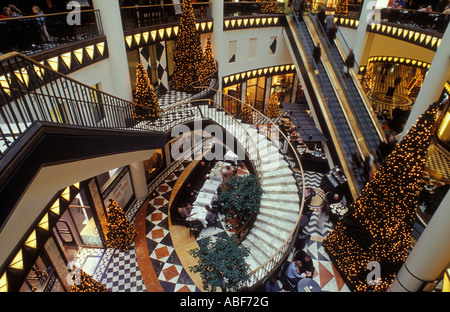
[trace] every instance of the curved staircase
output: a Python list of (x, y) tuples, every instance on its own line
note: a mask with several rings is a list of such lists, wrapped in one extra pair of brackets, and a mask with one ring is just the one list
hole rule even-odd
[[(239, 123), (224, 111), (208, 105), (199, 105), (203, 118), (209, 118), (217, 123), (233, 135), (243, 146), (247, 146), (245, 140), (251, 139), (258, 149), (260, 164), (258, 173), (261, 185), (265, 192), (261, 200), (260, 212), (250, 232), (241, 243), (250, 249), (250, 254), (247, 259), (251, 272), (264, 264), (282, 248), (295, 228), (301, 213), (300, 208), (301, 200), (295, 174), (291, 168), (289, 163), (280, 152), (279, 141), (275, 140), (269, 141), (265, 135), (259, 132), (254, 125)], [(247, 133), (242, 131), (243, 127)]]

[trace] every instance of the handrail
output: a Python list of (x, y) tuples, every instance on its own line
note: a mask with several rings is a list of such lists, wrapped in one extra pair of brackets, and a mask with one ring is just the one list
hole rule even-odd
[[(379, 112), (381, 112), (380, 108), (378, 103), (374, 97), (372, 91), (370, 87), (362, 75), (362, 81), (364, 82), (373, 102), (374, 102)], [(379, 130), (376, 124), (375, 125), (376, 120), (372, 118), (371, 114), (366, 105), (362, 94), (360, 94), (361, 100), (370, 118), (373, 119), (375, 129), (378, 136), (383, 135), (377, 130)], [(326, 34), (325, 30), (320, 22), (317, 21), (317, 15), (315, 20), (313, 20), (313, 24), (315, 28), (320, 27), (323, 34)], [(377, 155), (382, 163), (383, 159), (384, 160), (378, 146), (376, 147)], [(340, 70), (335, 62), (331, 62), (331, 64), (337, 74)], [(331, 47), (333, 46), (328, 37), (324, 36), (323, 40)], [(359, 114), (354, 114), (360, 124), (365, 124), (361, 122)], [(349, 98), (349, 94), (347, 89), (343, 88), (344, 93), (346, 94), (347, 98)], [(346, 45), (349, 50), (351, 50), (347, 43), (341, 32), (341, 37), (343, 38)], [(356, 66), (359, 71), (359, 66), (356, 60), (355, 61)], [(338, 79), (342, 82), (342, 78), (338, 74)], [(363, 127), (361, 132), (365, 133), (365, 127)], [(386, 122), (383, 116), (381, 116), (382, 120)], [(337, 28), (340, 33), (340, 28), (337, 26)], [(313, 15), (311, 11), (309, 11), (311, 16)], [(357, 88), (353, 81), (352, 82)]]
[(7, 53), (13, 51), (19, 51), (23, 54), (29, 55), (77, 41), (86, 39), (99, 37), (104, 35), (99, 10), (80, 10), (78, 15), (81, 23), (72, 25), (68, 19), (70, 12), (55, 13), (38, 15), (30, 15), (0, 19), (0, 33), (2, 33), (2, 39), (0, 43), (0, 53)]
[(10, 146), (36, 121), (41, 121), (91, 127), (119, 129), (152, 130), (148, 128), (133, 127), (133, 115), (135, 107), (140, 105), (119, 98), (75, 80), (18, 52), (12, 52), (0, 56), (0, 140), (3, 144), (0, 148), (0, 158), (5, 154)]
[[(213, 90), (217, 94), (228, 97), (236, 101), (242, 105), (250, 108), (254, 114), (267, 122), (267, 124), (276, 129), (278, 134), (281, 134), (285, 142), (287, 143), (295, 158), (295, 161), (299, 167), (299, 173), (301, 177), (301, 185), (297, 184), (300, 193), (302, 194), (300, 198), (299, 217), (296, 221), (294, 226), (289, 235), (288, 238), (276, 252), (267, 260), (257, 268), (249, 273), (250, 279), (246, 284), (247, 288), (255, 284), (275, 268), (278, 263), (293, 246), (298, 232), (304, 204), (304, 173), (298, 153), (291, 143), (288, 139), (275, 123), (273, 123), (271, 119), (264, 115), (253, 107), (233, 96), (226, 94), (219, 90), (216, 90), (210, 87), (199, 87)], [(226, 111), (225, 107), (219, 106), (222, 110)]]
[[(325, 78), (321, 75), (316, 63), (312, 57), (312, 60), (310, 64), (315, 72), (317, 78), (320, 83), (320, 85), (324, 85), (324, 80)], [(299, 21), (297, 16), (295, 12), (292, 12), (294, 18), (297, 25), (298, 32), (300, 35), (303, 42), (306, 42), (306, 38), (301, 29), (299, 25)], [(319, 88), (323, 99), (330, 99), (333, 97), (323, 88)], [(348, 125), (350, 131), (353, 137), (352, 137), (356, 147), (360, 150), (360, 148), (355, 137), (350, 125)], [(358, 171), (355, 172), (348, 170), (349, 175), (353, 174), (356, 177), (362, 178), (361, 177)], [(335, 127), (339, 128), (341, 131), (344, 130), (343, 125), (339, 123), (334, 123)], [(312, 52), (306, 44), (304, 47), (311, 57), (313, 55), (313, 50)], [(342, 155), (348, 157), (349, 162), (351, 155), (344, 154)], [(349, 150), (351, 150), (350, 146), (344, 143)], [(359, 184), (355, 181), (355, 186)], [(347, 177), (350, 178), (352, 177)]]

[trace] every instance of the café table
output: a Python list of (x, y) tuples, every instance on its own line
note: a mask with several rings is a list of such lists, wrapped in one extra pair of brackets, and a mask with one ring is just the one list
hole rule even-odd
[(206, 219), (207, 213), (207, 209), (206, 211), (205, 207), (199, 206), (193, 206), (193, 208), (191, 211), (191, 216), (185, 219), (188, 221), (192, 221), (197, 220), (201, 221), (201, 222), (205, 228), (207, 227), (208, 223)]
[(204, 192), (211, 193), (215, 194), (222, 183), (223, 182), (215, 180), (209, 179), (207, 180), (206, 180), (200, 192)]
[(194, 203), (193, 202), (193, 206), (197, 206), (204, 207), (207, 205), (211, 205), (213, 200), (214, 194), (215, 193), (203, 192), (199, 192), (199, 193)]
[(298, 282), (297, 287), (298, 292), (321, 292), (321, 289), (318, 283), (316, 282), (311, 278), (303, 278)]

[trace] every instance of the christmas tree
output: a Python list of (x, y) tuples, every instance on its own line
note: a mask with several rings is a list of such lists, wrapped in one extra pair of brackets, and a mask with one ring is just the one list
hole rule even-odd
[(253, 123), (253, 118), (252, 109), (250, 106), (250, 101), (248, 96), (247, 95), (245, 102), (248, 105), (242, 104), (241, 105), (241, 109), (239, 113), (239, 117), (243, 119), (244, 122), (249, 123)]
[(174, 55), (174, 65), (173, 74), (171, 82), (172, 89), (180, 91), (193, 92), (200, 89), (196, 89), (191, 85), (202, 85), (205, 80), (205, 71), (203, 51), (201, 47), (200, 36), (196, 28), (195, 16), (191, 2), (191, 0), (184, 0), (182, 4), (183, 11), (181, 16), (179, 30), (176, 40)]
[(128, 250), (131, 246), (137, 233), (134, 228), (126, 217), (122, 209), (115, 200), (110, 199), (108, 206), (107, 228), (106, 239), (106, 243), (107, 247), (111, 248), (115, 248), (123, 251)]
[(274, 14), (281, 13), (279, 6), (276, 0), (269, 0), (271, 1), (264, 0), (260, 0), (257, 2), (264, 2), (260, 4), (260, 12), (266, 14)]
[(278, 97), (277, 93), (274, 93), (270, 96), (268, 105), (267, 105), (265, 110), (264, 113), (267, 116), (265, 117), (272, 118), (279, 117), (280, 115), (279, 105), (278, 101)]
[(341, 14), (347, 14), (348, 12), (348, 0), (340, 0), (338, 3), (336, 10), (336, 13)]
[(70, 290), (72, 292), (108, 292), (107, 288), (102, 284), (92, 278), (91, 276), (80, 269), (77, 269), (76, 275), (75, 273), (72, 278), (73, 280), (73, 284)]
[[(336, 266), (346, 280), (349, 287), (356, 291), (382, 291), (387, 290), (410, 251), (411, 237), (421, 186), (421, 175), (427, 159), (427, 151), (435, 129), (435, 117), (439, 104), (435, 103), (422, 115), (400, 143), (396, 147), (359, 196), (355, 202), (351, 204), (348, 211), (338, 223), (336, 227), (324, 240), (324, 246)], [(372, 267), (368, 269), (368, 264), (373, 261), (379, 262), (381, 274), (376, 280), (368, 279), (372, 271)]]
[(213, 54), (212, 46), (211, 41), (209, 36), (206, 41), (204, 52), (204, 59), (205, 65), (204, 63), (205, 69), (205, 75), (209, 77), (210, 76), (215, 73), (216, 69), (216, 63)]
[(134, 95), (134, 101), (135, 105), (134, 110), (134, 118), (140, 120), (152, 120), (157, 119), (161, 111), (159, 104), (158, 98), (153, 90), (149, 76), (142, 63), (138, 63), (136, 69), (136, 89)]

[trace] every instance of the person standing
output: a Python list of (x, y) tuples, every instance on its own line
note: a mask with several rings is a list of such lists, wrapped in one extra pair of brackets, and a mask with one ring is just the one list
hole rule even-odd
[(352, 69), (354, 67), (355, 63), (355, 57), (353, 51), (353, 49), (350, 49), (349, 53), (345, 61), (344, 68), (344, 72), (347, 77), (350, 77), (350, 69)]
[(318, 42), (317, 46), (314, 47), (313, 54), (313, 58), (316, 64), (320, 61), (321, 55), (321, 48), (319, 43)]
[(32, 8), (33, 13), (39, 16), (36, 20), (37, 20), (37, 23), (39, 26), (40, 31), (42, 35), (47, 42), (50, 42), (51, 40), (47, 30), (45, 19), (46, 18), (41, 15), (44, 15), (43, 11), (39, 8), (41, 7), (35, 5)]

